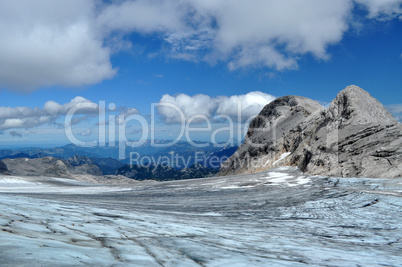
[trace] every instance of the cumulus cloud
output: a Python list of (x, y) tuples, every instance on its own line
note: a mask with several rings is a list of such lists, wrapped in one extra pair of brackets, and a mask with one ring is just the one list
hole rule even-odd
[(318, 1), (314, 0), (300, 1), (289, 0), (279, 1), (273, 1), (257, 0), (252, 3), (240, 0), (227, 1), (223, 0), (206, 1), (202, 0), (194, 1), (181, 1), (186, 3), (188, 8), (187, 21), (191, 21), (191, 25), (185, 24), (181, 31), (167, 33), (165, 39), (171, 46), (171, 56), (177, 58), (188, 60), (203, 60), (211, 62), (228, 61), (228, 68), (232, 70), (248, 67), (267, 67), (279, 70), (292, 69), (297, 68), (297, 60), (299, 56), (309, 53), (320, 59), (328, 58), (326, 50), (329, 45), (339, 42), (348, 27), (347, 19), (353, 6), (350, 0), (330, 1)]
[(96, 9), (95, 2), (91, 0), (77, 0), (56, 2), (49, 0), (36, 1), (24, 0), (16, 1), (0, 1), (0, 36), (2, 44), (0, 50), (0, 86), (21, 91), (29, 91), (38, 87), (58, 85), (65, 86), (78, 86), (96, 83), (113, 77), (116, 72), (111, 66), (109, 48), (103, 46), (102, 37), (94, 30), (93, 23), (94, 13)]
[[(181, 122), (183, 118), (187, 120), (195, 116), (201, 117), (202, 116), (207, 118), (211, 117), (216, 110), (217, 106), (217, 101), (209, 96), (201, 94), (190, 96), (186, 94), (179, 94), (175, 96), (172, 96), (168, 94), (164, 94), (159, 103), (158, 110), (160, 114), (164, 117), (166, 123), (177, 123)], [(199, 117), (196, 121), (200, 121)], [(171, 104), (173, 105), (166, 105)]]
[(350, 1), (345, 0), (337, 1), (294, 1), (290, 0), (280, 1), (271, 1), (259, 0), (252, 3), (240, 0), (230, 1), (204, 1), (198, 0), (198, 4), (208, 15), (212, 15), (217, 27), (213, 41), (214, 50), (221, 55), (229, 55), (229, 68), (236, 68), (250, 66), (265, 66), (280, 70), (297, 67), (297, 57), (303, 54), (310, 53), (319, 58), (327, 58), (326, 48), (330, 45), (339, 42), (348, 27), (346, 19), (351, 9)]
[(103, 80), (113, 78), (117, 71), (112, 65), (110, 60), (111, 54), (135, 46), (125, 36), (136, 33), (152, 35), (163, 42), (161, 49), (152, 50), (150, 54), (163, 53), (169, 58), (182, 60), (205, 61), (212, 63), (225, 62), (230, 70), (252, 67), (262, 67), (278, 70), (296, 69), (300, 58), (308, 53), (319, 59), (329, 59), (327, 50), (329, 46), (339, 43), (353, 20), (353, 8), (355, 3), (368, 8), (369, 18), (394, 17), (401, 13), (401, 0), (284, 0), (280, 1), (268, 0), (255, 0), (251, 2), (242, 0), (130, 0), (108, 1), (84, 0), (57, 1), (47, 0), (35, 1), (25, 0), (0, 1), (0, 88), (23, 91), (28, 91), (45, 86), (79, 86), (98, 83)]
[(79, 115), (80, 114), (85, 116), (77, 117), (73, 117), (76, 119), (88, 118), (86, 114), (96, 114), (99, 109), (88, 108), (89, 105), (98, 107), (96, 104), (82, 97), (77, 96), (68, 103), (62, 105), (53, 101), (49, 101), (44, 104), (43, 108), (17, 107), (0, 107), (0, 131), (19, 128), (31, 128), (50, 123), (55, 123), (58, 118), (63, 115), (66, 115), (71, 108), (74, 107), (79, 108), (75, 114)]
[(254, 91), (256, 92), (251, 92), (245, 95), (236, 95), (228, 97), (223, 97), (219, 98), (219, 104), (218, 108), (216, 112), (217, 115), (227, 115), (233, 118), (237, 118), (238, 120), (239, 108), (241, 111), (241, 115), (240, 120), (245, 121), (251, 118), (256, 116), (262, 109), (265, 105), (275, 100), (275, 97), (271, 95), (258, 91)]
[(358, 3), (366, 7), (369, 13), (369, 18), (374, 18), (386, 20), (389, 19), (393, 19), (400, 16), (402, 13), (402, 0), (354, 0)]
[(181, 31), (184, 26), (182, 20), (187, 11), (183, 5), (178, 1), (169, 0), (165, 1), (159, 0), (154, 1), (142, 0), (138, 0), (136, 1), (119, 1), (105, 7), (96, 19), (97, 26), (107, 33), (110, 33), (115, 31), (134, 32), (146, 33), (163, 32), (174, 32)]
[(244, 95), (224, 96), (213, 98), (207, 95), (199, 94), (192, 96), (185, 94), (180, 94), (173, 96), (167, 94), (162, 97), (157, 108), (159, 113), (166, 123), (179, 123), (186, 121), (192, 120), (192, 122), (202, 122), (217, 115), (223, 115), (228, 116), (236, 121), (244, 122), (250, 118), (256, 116), (264, 106), (274, 100), (274, 96), (262, 92), (256, 91)]

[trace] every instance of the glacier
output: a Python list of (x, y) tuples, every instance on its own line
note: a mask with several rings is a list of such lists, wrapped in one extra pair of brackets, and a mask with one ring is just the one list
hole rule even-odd
[(380, 266), (400, 266), (402, 246), (402, 179), (339, 178), (320, 176), (307, 176), (294, 167), (283, 167), (255, 174), (165, 182), (145, 181), (124, 185), (108, 185), (85, 183), (70, 179), (43, 177), (0, 176), (0, 266), (212, 266), (357, 266), (361, 265)]

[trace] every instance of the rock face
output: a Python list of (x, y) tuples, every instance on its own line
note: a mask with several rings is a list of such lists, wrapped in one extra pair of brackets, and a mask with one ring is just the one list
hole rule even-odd
[(11, 174), (21, 176), (39, 176), (58, 177), (73, 178), (76, 174), (89, 175), (102, 175), (102, 173), (98, 167), (94, 165), (84, 164), (77, 166), (73, 166), (66, 160), (59, 159), (51, 157), (46, 157), (42, 158), (38, 158), (32, 159), (27, 158), (7, 159), (2, 159)]
[(86, 164), (91, 165), (95, 164), (94, 163), (90, 158), (83, 156), (74, 155), (74, 156), (67, 159), (68, 162), (73, 166), (78, 166)]
[(203, 178), (208, 177), (215, 176), (218, 170), (205, 167), (199, 164), (196, 164), (190, 167), (178, 170), (166, 165), (152, 165), (148, 166), (134, 165), (126, 165), (123, 167), (118, 169), (117, 175), (122, 175), (129, 178), (137, 180), (155, 180), (159, 181), (178, 180), (188, 179)]
[(319, 103), (306, 98), (294, 96), (287, 96), (279, 98), (267, 105), (251, 123), (245, 141), (235, 154), (221, 166), (219, 175), (251, 173), (283, 166), (297, 166), (304, 172), (309, 174), (346, 177), (358, 177), (387, 178), (402, 177), (402, 127), (383, 106), (367, 92), (356, 86), (350, 86), (340, 92), (326, 111)]
[(0, 174), (6, 174), (10, 173), (8, 171), (8, 169), (5, 163), (1, 160), (0, 161)]

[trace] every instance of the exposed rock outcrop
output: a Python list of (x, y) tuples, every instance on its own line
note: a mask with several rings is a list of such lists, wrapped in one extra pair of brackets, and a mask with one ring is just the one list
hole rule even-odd
[(1, 160), (0, 161), (0, 174), (8, 174), (9, 172), (7, 167), (5, 163)]
[(306, 98), (294, 96), (287, 96), (279, 98), (267, 105), (251, 123), (245, 141), (235, 154), (221, 166), (219, 175), (250, 173), (288, 165), (297, 166), (303, 171), (309, 174), (348, 177), (382, 177), (387, 178), (402, 177), (402, 127), (383, 106), (367, 92), (356, 86), (350, 86), (341, 91), (326, 110), (318, 103)]
[(73, 178), (77, 175), (102, 175), (101, 170), (97, 166), (88, 164), (84, 164), (76, 166), (71, 165), (67, 160), (59, 159), (51, 157), (46, 157), (42, 158), (38, 158), (32, 159), (27, 158), (7, 159), (3, 159), (4, 162), (9, 171), (12, 175), (25, 176), (41, 176), (56, 177)]
[(90, 165), (94, 165), (95, 163), (89, 158), (84, 156), (74, 155), (74, 156), (67, 159), (68, 162), (73, 166), (78, 166), (86, 164)]

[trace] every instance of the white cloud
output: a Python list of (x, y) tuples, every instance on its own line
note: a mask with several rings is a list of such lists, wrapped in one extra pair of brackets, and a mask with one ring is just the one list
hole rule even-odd
[(37, 1), (23, 0), (16, 1), (0, 1), (0, 37), (1, 41), (0, 52), (0, 86), (19, 91), (30, 91), (43, 86), (77, 86), (93, 84), (113, 77), (116, 71), (111, 67), (109, 48), (103, 46), (103, 40), (93, 28), (93, 19), (96, 8), (93, 0), (52, 1), (48, 0)]
[(368, 13), (369, 18), (385, 19), (386, 20), (395, 18), (402, 14), (402, 0), (355, 0), (356, 2), (365, 6), (368, 10), (369, 14)]
[(237, 0), (230, 1), (220, 0), (198, 0), (194, 1), (184, 1), (192, 13), (188, 12), (187, 19), (192, 24), (187, 24), (178, 31), (167, 33), (165, 39), (172, 47), (170, 56), (186, 60), (204, 60), (212, 62), (227, 61), (230, 70), (247, 67), (267, 67), (279, 70), (292, 69), (297, 68), (297, 61), (299, 56), (309, 53), (320, 59), (328, 58), (326, 50), (329, 45), (338, 43), (348, 27), (348, 18), (352, 8), (351, 0), (327, 1), (316, 0), (298, 1), (291, 0), (277, 1), (256, 0), (251, 3), (247, 1)]
[(225, 62), (231, 70), (252, 67), (262, 67), (278, 70), (296, 69), (300, 58), (308, 53), (322, 60), (329, 58), (327, 50), (329, 46), (340, 42), (353, 20), (352, 13), (354, 3), (358, 3), (368, 8), (370, 18), (393, 17), (401, 13), (401, 0), (270, 0), (253, 0), (252, 2), (243, 0), (139, 0), (131, 1), (125, 0), (113, 1), (79, 0), (61, 1), (43, 0), (39, 1), (23, 0), (0, 1), (0, 88), (7, 88), (11, 90), (30, 91), (43, 86), (79, 86), (98, 83), (103, 80), (112, 78), (118, 71), (111, 66), (110, 58), (112, 53), (129, 48), (136, 49), (136, 44), (132, 45), (125, 36), (134, 33), (153, 35), (164, 42), (161, 48), (149, 52), (149, 54), (164, 54), (169, 58), (180, 60), (207, 61), (211, 63)]
[(297, 56), (310, 52), (318, 58), (327, 58), (326, 49), (328, 45), (339, 42), (348, 27), (346, 18), (351, 10), (350, 0), (334, 1), (317, 1), (313, 0), (301, 1), (286, 0), (282, 1), (272, 1), (258, 0), (250, 4), (250, 2), (238, 0), (232, 1), (199, 1), (200, 9), (205, 8), (207, 14), (214, 16), (217, 26), (215, 37), (213, 41), (214, 49), (222, 55), (232, 55), (232, 59), (228, 60), (231, 67), (260, 66), (267, 66), (279, 70), (297, 67)]
[[(53, 123), (61, 116), (66, 115), (70, 108), (74, 106), (80, 108), (75, 114), (80, 115), (96, 114), (98, 113), (98, 109), (85, 108), (88, 104), (97, 105), (82, 97), (76, 97), (68, 103), (62, 105), (53, 101), (49, 101), (45, 103), (43, 108), (17, 107), (0, 107), (0, 131), (19, 128), (31, 128), (46, 124)], [(78, 120), (87, 119), (87, 116), (73, 117)], [(75, 122), (71, 122), (74, 124), (79, 122)]]
[(185, 26), (181, 20), (186, 13), (185, 8), (181, 6), (181, 1), (175, 1), (171, 0), (165, 1), (158, 0), (154, 1), (144, 0), (138, 0), (136, 1), (122, 1), (106, 6), (101, 13), (96, 19), (96, 23), (101, 30), (107, 33), (115, 31), (148, 33), (161, 32), (174, 32), (181, 31)]
[[(199, 94), (192, 96), (185, 94), (180, 94), (176, 96), (166, 94), (162, 96), (162, 97), (159, 103), (158, 110), (160, 115), (164, 117), (166, 123), (181, 123), (181, 113), (186, 120), (187, 120), (194, 116), (202, 116), (210, 118), (217, 108), (218, 102), (214, 99), (207, 95)], [(178, 108), (177, 110), (169, 106), (163, 105), (167, 103), (172, 104)], [(200, 121), (198, 119), (194, 121)]]
[(241, 111), (241, 115), (240, 120), (245, 121), (256, 116), (262, 110), (264, 106), (273, 101), (275, 97), (271, 95), (258, 91), (254, 91), (256, 92), (251, 92), (245, 95), (236, 95), (229, 97), (221, 97), (219, 103), (220, 101), (218, 108), (216, 112), (219, 115), (227, 115), (233, 118), (238, 118), (239, 108)]
[[(182, 116), (187, 121), (192, 118), (196, 118), (192, 122), (203, 122), (205, 118), (211, 119), (214, 115), (227, 115), (237, 122), (240, 118), (240, 121), (244, 122), (250, 118), (256, 116), (261, 111), (264, 106), (274, 100), (274, 96), (262, 92), (256, 91), (244, 95), (224, 96), (213, 98), (209, 96), (201, 94), (191, 96), (184, 94), (180, 94), (176, 96), (172, 96), (167, 94), (162, 97), (159, 103), (158, 111), (166, 123), (182, 123)], [(166, 103), (174, 105), (175, 108), (165, 105)]]

